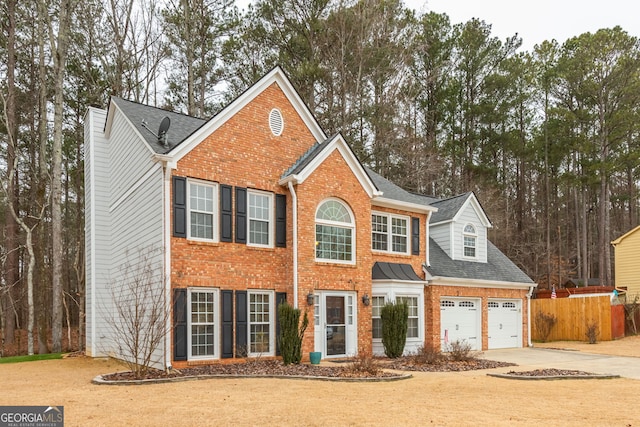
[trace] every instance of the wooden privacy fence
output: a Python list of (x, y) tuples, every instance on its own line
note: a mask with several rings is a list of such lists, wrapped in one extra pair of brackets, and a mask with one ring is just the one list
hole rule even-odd
[(598, 341), (607, 341), (612, 340), (612, 309), (610, 296), (600, 296), (598, 297), (567, 298), (545, 299), (531, 299), (531, 318), (532, 326), (531, 331), (533, 340), (541, 341), (543, 337), (540, 333), (538, 313), (554, 315), (557, 320), (546, 341), (559, 341), (564, 340), (587, 341), (587, 329), (589, 325), (595, 323), (599, 329)]

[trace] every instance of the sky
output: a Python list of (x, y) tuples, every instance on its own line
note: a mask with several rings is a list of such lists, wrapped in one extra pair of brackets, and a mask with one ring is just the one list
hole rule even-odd
[(522, 50), (531, 51), (535, 45), (547, 40), (555, 39), (561, 44), (570, 38), (586, 32), (594, 32), (602, 28), (611, 28), (618, 25), (635, 37), (640, 36), (640, 1), (634, 0), (481, 0), (405, 0), (405, 4), (421, 12), (429, 12), (446, 13), (453, 24), (467, 21), (475, 17), (492, 25), (492, 35), (504, 39), (517, 33), (523, 40)]
[[(492, 34), (500, 39), (504, 39), (517, 33), (523, 40), (522, 50), (531, 51), (535, 45), (547, 40), (555, 39), (561, 44), (570, 38), (586, 32), (594, 32), (602, 28), (611, 28), (618, 25), (633, 36), (640, 37), (640, 0), (433, 0), (404, 0), (405, 4), (419, 12), (425, 13), (429, 12), (446, 13), (450, 18), (452, 24), (466, 22), (472, 18), (478, 18), (492, 25)], [(252, 0), (235, 0), (238, 7), (244, 8)]]

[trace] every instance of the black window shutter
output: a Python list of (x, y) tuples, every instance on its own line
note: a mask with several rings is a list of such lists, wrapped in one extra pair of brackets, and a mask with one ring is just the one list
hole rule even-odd
[(220, 209), (221, 213), (220, 218), (220, 240), (223, 242), (232, 242), (232, 187), (228, 185), (220, 185)]
[(174, 289), (173, 298), (173, 302), (174, 338), (174, 361), (183, 361), (187, 360), (187, 289)]
[(221, 290), (222, 297), (221, 300), (222, 334), (222, 351), (221, 358), (233, 358), (233, 291), (229, 290)]
[(411, 233), (412, 237), (411, 239), (412, 255), (420, 255), (420, 220), (416, 217), (411, 217)]
[(178, 237), (186, 237), (186, 178), (177, 176), (173, 176), (173, 236)]
[(247, 243), (247, 192), (246, 188), (236, 187), (236, 234), (235, 239), (236, 243)]
[(276, 243), (276, 247), (286, 247), (286, 195), (276, 194), (276, 237), (275, 241)]
[(236, 291), (236, 355), (242, 357), (248, 355), (247, 328), (247, 291)]
[(278, 314), (278, 306), (286, 301), (286, 292), (277, 292), (276, 295), (276, 305), (275, 303), (276, 309), (276, 336), (276, 355), (280, 355), (280, 331), (281, 329), (280, 324), (280, 320)]

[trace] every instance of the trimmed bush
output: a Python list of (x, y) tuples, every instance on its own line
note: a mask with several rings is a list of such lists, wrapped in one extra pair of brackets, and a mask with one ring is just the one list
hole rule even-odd
[(308, 319), (306, 311), (301, 323), (300, 318), (301, 310), (294, 308), (286, 302), (278, 305), (278, 315), (280, 323), (280, 334), (278, 338), (280, 350), (285, 365), (292, 364), (299, 364), (302, 358), (302, 344), (304, 333), (308, 325)]
[(408, 306), (405, 302), (397, 304), (391, 303), (386, 304), (381, 309), (382, 337), (382, 341), (384, 348), (385, 355), (390, 358), (397, 358), (402, 356), (405, 347), (408, 324)]
[(557, 322), (556, 316), (550, 313), (544, 313), (540, 311), (535, 315), (535, 328), (538, 333), (539, 338), (542, 342), (546, 342), (553, 328)]

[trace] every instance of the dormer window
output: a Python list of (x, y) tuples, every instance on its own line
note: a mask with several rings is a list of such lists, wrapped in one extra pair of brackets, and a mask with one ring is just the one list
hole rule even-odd
[(463, 253), (464, 257), (472, 258), (476, 258), (476, 249), (477, 235), (475, 227), (471, 224), (467, 224), (463, 230)]

